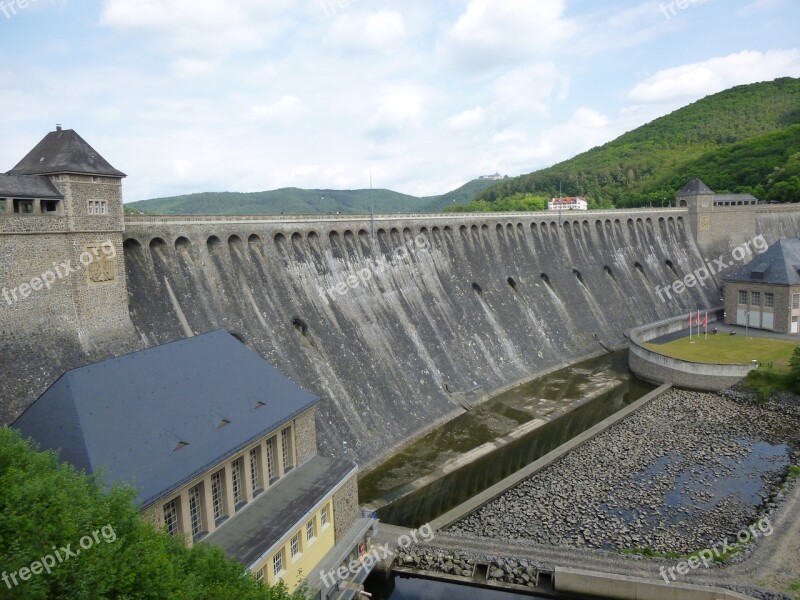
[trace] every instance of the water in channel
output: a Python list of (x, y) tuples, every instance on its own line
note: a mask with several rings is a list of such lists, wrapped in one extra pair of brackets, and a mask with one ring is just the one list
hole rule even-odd
[[(380, 507), (377, 512), (384, 522), (407, 527), (419, 527), (540, 457), (646, 394), (654, 388), (633, 378), (627, 368), (627, 350), (595, 358), (558, 370), (510, 390), (463, 414), (419, 439), (366, 475), (359, 483), (359, 492), (362, 503)], [(478, 458), (414, 491), (420, 479), (433, 476), (450, 462), (463, 458), (466, 453), (478, 454)], [(482, 446), (527, 425), (532, 426), (530, 431), (507, 440), (506, 444), (482, 454)]]

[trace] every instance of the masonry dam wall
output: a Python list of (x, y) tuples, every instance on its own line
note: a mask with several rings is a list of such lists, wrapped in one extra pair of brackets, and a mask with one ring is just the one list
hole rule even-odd
[(633, 326), (674, 316), (692, 307), (716, 305), (720, 293), (715, 285), (693, 289), (665, 304), (656, 296), (655, 285), (665, 286), (702, 265), (701, 254), (687, 228), (685, 209), (556, 214), (440, 215), (318, 218), (127, 217), (124, 235), (124, 251), (131, 320), (141, 342), (149, 346), (218, 328), (226, 328), (286, 374), (324, 399), (317, 418), (321, 450), (369, 464), (430, 426), (464, 410), (465, 397), (492, 393), (551, 368), (625, 344), (624, 331)]

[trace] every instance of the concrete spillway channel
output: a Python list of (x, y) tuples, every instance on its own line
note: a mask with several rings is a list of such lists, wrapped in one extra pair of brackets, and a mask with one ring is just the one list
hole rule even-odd
[(360, 485), (361, 497), (367, 508), (376, 511), (383, 522), (409, 527), (419, 527), (519, 470), (651, 391), (654, 387), (631, 379), (624, 362), (626, 353), (618, 352), (589, 360), (551, 373), (495, 398), (423, 437), (362, 478)]

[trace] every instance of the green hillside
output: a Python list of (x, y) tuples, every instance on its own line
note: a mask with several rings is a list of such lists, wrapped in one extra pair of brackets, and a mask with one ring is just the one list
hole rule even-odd
[(485, 180), (474, 180), (455, 190), (439, 196), (417, 197), (383, 189), (369, 190), (308, 190), (296, 188), (286, 188), (272, 191), (248, 193), (222, 192), (210, 192), (133, 202), (125, 205), (127, 212), (141, 211), (150, 214), (177, 215), (181, 214), (226, 215), (307, 214), (326, 214), (330, 213), (359, 214), (369, 213), (373, 200), (376, 213), (436, 212), (453, 203), (468, 203), (479, 193), (496, 182)]
[(499, 202), (498, 209), (515, 205), (511, 200), (533, 195), (548, 197), (557, 194), (560, 186), (564, 195), (586, 195), (594, 205), (627, 207), (661, 203), (664, 198), (672, 200), (677, 189), (693, 177), (700, 177), (716, 192), (749, 192), (764, 200), (800, 200), (799, 130), (800, 118), (800, 79), (783, 78), (771, 82), (740, 86), (705, 98), (625, 134), (613, 141), (543, 170), (504, 181), (480, 193), (469, 210), (484, 210)]

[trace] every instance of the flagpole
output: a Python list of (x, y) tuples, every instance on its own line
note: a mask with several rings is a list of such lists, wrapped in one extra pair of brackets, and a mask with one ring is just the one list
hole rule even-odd
[(691, 343), (692, 335), (692, 314), (690, 310), (689, 317), (689, 339)]

